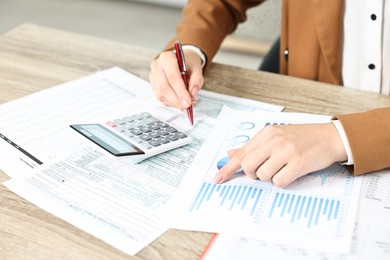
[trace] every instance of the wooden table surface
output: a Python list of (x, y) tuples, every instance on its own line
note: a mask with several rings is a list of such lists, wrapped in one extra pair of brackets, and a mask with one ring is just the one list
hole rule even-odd
[[(52, 86), (85, 76), (97, 71), (118, 66), (148, 81), (149, 64), (158, 51), (64, 31), (32, 24), (24, 24), (0, 36), (0, 104)], [(197, 259), (210, 239), (211, 234), (207, 233), (170, 230), (149, 245), (134, 257), (127, 255), (94, 237), (22, 199), (1, 185), (0, 190), (0, 259), (7, 259)], [(213, 64), (206, 76), (205, 89), (218, 92), (284, 106), (286, 111), (333, 114), (361, 111), (390, 105), (390, 97), (306, 80), (218, 64)], [(0, 179), (1, 183), (10, 178), (0, 170)]]

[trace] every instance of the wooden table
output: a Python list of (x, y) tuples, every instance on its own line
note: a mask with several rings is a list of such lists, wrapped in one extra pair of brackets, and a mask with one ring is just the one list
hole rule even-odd
[[(148, 80), (149, 64), (158, 51), (128, 45), (92, 37), (31, 24), (24, 24), (0, 36), (0, 104), (52, 86), (88, 75), (94, 72), (116, 66), (121, 67), (142, 78)], [(0, 191), (0, 258), (5, 259), (142, 259), (196, 259), (209, 241), (211, 234), (176, 230), (170, 230), (147, 247), (134, 257), (129, 256), (92, 236), (40, 209), (11, 192), (1, 184)], [(324, 114), (332, 114), (361, 111), (390, 105), (390, 97), (381, 95), (358, 91), (336, 86), (263, 72), (217, 64), (213, 64), (206, 76), (205, 89), (236, 96), (253, 99), (286, 107), (285, 111), (306, 112)], [(6, 181), (10, 178), (0, 171), (0, 182)]]

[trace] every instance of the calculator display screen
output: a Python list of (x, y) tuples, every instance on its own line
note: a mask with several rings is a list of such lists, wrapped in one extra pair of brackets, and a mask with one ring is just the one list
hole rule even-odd
[(125, 140), (125, 139), (99, 124), (80, 124), (78, 125), (71, 125), (71, 127), (81, 134), (95, 143), (109, 152), (116, 156), (133, 155), (140, 154), (144, 154), (144, 152), (129, 142)]

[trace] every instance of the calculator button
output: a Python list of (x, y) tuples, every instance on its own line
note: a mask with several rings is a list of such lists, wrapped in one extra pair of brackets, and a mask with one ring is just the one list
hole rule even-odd
[(152, 139), (149, 135), (145, 134), (141, 135), (138, 137), (144, 141), (148, 141)]
[(137, 123), (139, 123), (143, 125), (145, 125), (145, 121), (146, 122), (144, 118), (139, 118), (137, 121)]
[(134, 116), (133, 114), (134, 120), (139, 120), (143, 118), (141, 114), (135, 114)]
[(142, 132), (147, 133), (148, 133), (152, 131), (152, 129), (147, 126), (142, 126), (139, 128)]
[(179, 140), (179, 138), (173, 134), (169, 134), (171, 135), (167, 135), (166, 138), (167, 138), (171, 141), (175, 141)]
[(187, 136), (187, 135), (181, 132), (178, 132), (174, 134), (181, 139), (188, 137)]
[(157, 134), (158, 133), (162, 136), (169, 134), (168, 131), (167, 131), (164, 129), (159, 129), (161, 130), (157, 130)]
[(135, 122), (133, 122), (129, 124), (131, 127), (131, 128), (135, 128), (139, 126), (140, 125)]
[(138, 121), (138, 116), (137, 115), (133, 115), (129, 117), (131, 118), (129, 120), (132, 122), (136, 121), (137, 119)]
[(134, 128), (134, 124), (128, 123), (124, 125), (123, 128), (129, 130), (133, 128)]
[(156, 130), (160, 129), (160, 126), (156, 123), (151, 123), (147, 125), (151, 128), (151, 129)]
[(152, 146), (145, 142), (141, 142), (143, 143), (140, 143), (140, 147), (141, 146), (146, 149), (151, 149), (152, 147)]
[(161, 144), (155, 140), (152, 140), (148, 141), (148, 145), (149, 144), (152, 146), (157, 147), (155, 146), (160, 146)]
[(143, 112), (139, 114), (139, 117), (142, 118), (147, 118), (152, 116), (150, 114), (146, 112)]
[(120, 119), (117, 119), (113, 120), (113, 121), (115, 125), (121, 125), (126, 123), (122, 120)]
[(144, 123), (140, 121), (136, 121), (135, 123), (134, 121), (134, 127), (139, 127), (144, 125)]
[(127, 116), (125, 117), (123, 117), (122, 120), (123, 121), (126, 123), (129, 123), (134, 121), (135, 120), (131, 117)]
[(131, 128), (130, 132), (135, 135), (141, 135), (143, 132), (136, 128), (132, 129)]
[(169, 143), (170, 142), (167, 138), (163, 137), (159, 137), (161, 138), (157, 138), (157, 142), (158, 141), (163, 144)]
[(124, 135), (126, 135), (126, 136), (131, 138), (132, 137), (134, 136), (130, 131), (126, 130), (124, 131)]
[(169, 126), (169, 125), (163, 122), (159, 121), (155, 123), (158, 124), (161, 128), (165, 128)]
[(149, 118), (145, 118), (145, 120), (144, 120), (146, 124), (153, 123), (159, 120), (155, 119), (157, 118), (151, 117), (147, 117)]
[(120, 132), (120, 133), (125, 131), (124, 127), (120, 126), (116, 126), (118, 127), (114, 128), (115, 131)]
[(150, 136), (153, 138), (157, 138), (161, 136), (160, 135), (158, 132), (150, 132), (149, 135)]
[(178, 131), (178, 130), (172, 127), (167, 127), (166, 130), (170, 133), (174, 133)]
[(132, 137), (131, 141), (132, 140), (137, 143), (142, 143), (143, 141), (143, 140), (136, 136)]

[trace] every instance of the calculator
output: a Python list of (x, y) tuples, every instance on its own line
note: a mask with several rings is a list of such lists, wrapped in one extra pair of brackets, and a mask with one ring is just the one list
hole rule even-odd
[(130, 159), (132, 162), (137, 163), (152, 156), (162, 153), (187, 144), (191, 143), (192, 139), (191, 137), (163, 120), (161, 120), (147, 112), (142, 112), (108, 121), (104, 124), (73, 124), (69, 126), (88, 139), (118, 158), (123, 158)]

